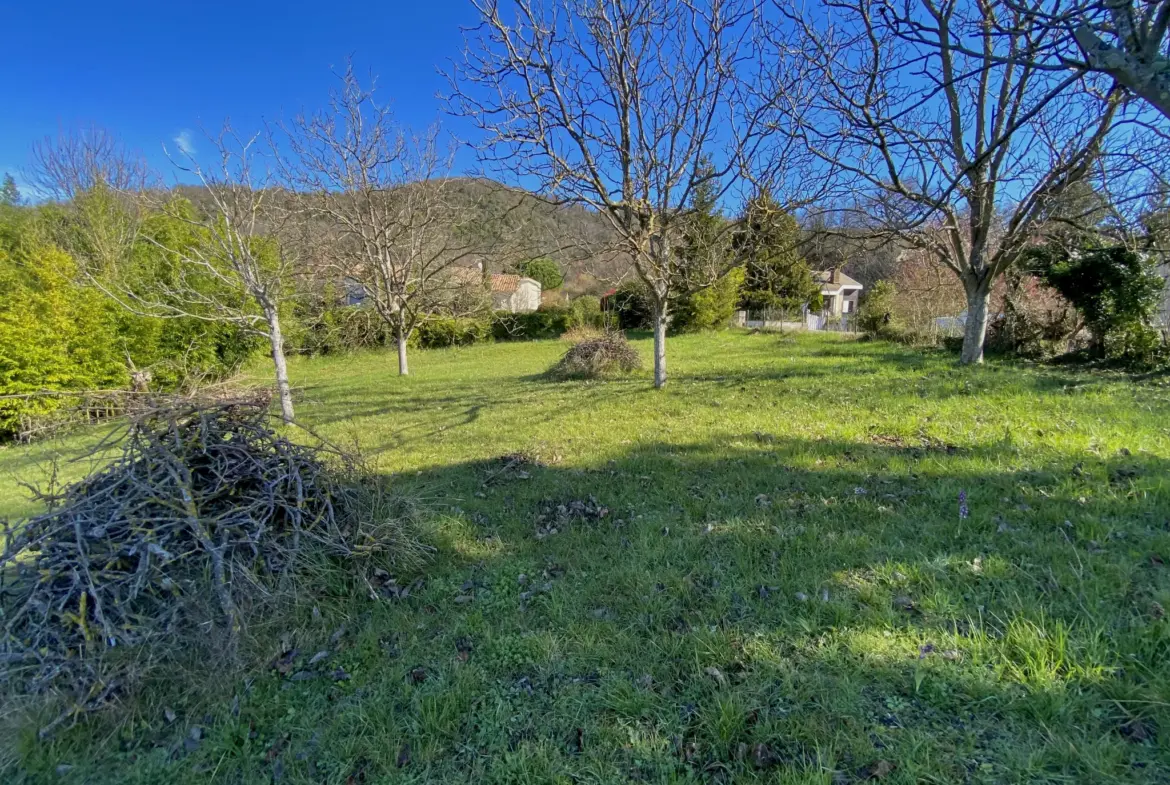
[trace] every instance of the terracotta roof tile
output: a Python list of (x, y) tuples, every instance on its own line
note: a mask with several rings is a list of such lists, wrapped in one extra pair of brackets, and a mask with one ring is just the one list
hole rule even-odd
[(490, 277), (490, 286), (492, 292), (498, 292), (509, 293), (517, 291), (522, 276), (510, 274), (492, 274)]

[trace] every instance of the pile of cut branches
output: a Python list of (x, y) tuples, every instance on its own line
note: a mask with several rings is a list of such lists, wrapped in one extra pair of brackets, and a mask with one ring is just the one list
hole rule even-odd
[(389, 565), (419, 554), (401, 519), (395, 519), (374, 483), (364, 480), (351, 459), (331, 446), (297, 444), (271, 429), (266, 401), (254, 398), (162, 406), (137, 412), (121, 434), (120, 455), (107, 467), (45, 499), (49, 509), (37, 517), (4, 525), (0, 572), (0, 657), (5, 681), (23, 691), (65, 690), (73, 695), (74, 712), (98, 706), (119, 690), (125, 673), (113, 663), (124, 650), (135, 650), (138, 662), (188, 633), (215, 631), (222, 650), (233, 656), (243, 622), (240, 604), (291, 577), (303, 555), (361, 557), (362, 570)]
[(576, 379), (595, 379), (633, 371), (642, 368), (642, 360), (636, 349), (627, 341), (623, 333), (616, 330), (578, 343), (570, 348), (548, 372), (550, 378), (559, 380)]

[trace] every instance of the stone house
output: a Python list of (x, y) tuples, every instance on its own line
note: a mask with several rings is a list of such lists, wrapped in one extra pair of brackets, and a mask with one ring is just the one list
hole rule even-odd
[(512, 274), (491, 274), (489, 280), (493, 309), (507, 311), (513, 313), (526, 313), (535, 311), (541, 306), (542, 285), (534, 279)]

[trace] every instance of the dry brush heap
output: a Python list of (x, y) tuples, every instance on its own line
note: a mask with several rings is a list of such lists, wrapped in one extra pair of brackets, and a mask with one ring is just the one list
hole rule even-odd
[(600, 336), (581, 341), (570, 348), (548, 372), (549, 377), (553, 379), (592, 379), (632, 372), (642, 367), (642, 359), (636, 349), (630, 345), (622, 332), (606, 332)]
[(294, 576), (309, 558), (342, 557), (362, 571), (401, 565), (421, 552), (406, 532), (405, 515), (374, 483), (362, 477), (349, 457), (325, 445), (306, 446), (279, 435), (270, 427), (267, 401), (243, 399), (151, 409), (134, 417), (125, 430), (119, 456), (105, 468), (45, 499), (50, 509), (37, 517), (4, 525), (4, 549), (0, 561), (0, 609), (3, 613), (0, 652), (4, 685), (17, 692), (62, 691), (71, 697), (72, 713), (99, 706), (121, 691), (143, 663), (161, 656), (187, 632), (214, 630), (225, 651), (234, 653), (249, 607)]

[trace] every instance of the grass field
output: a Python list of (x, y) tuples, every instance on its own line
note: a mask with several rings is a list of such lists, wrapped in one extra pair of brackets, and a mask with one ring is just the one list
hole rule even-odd
[[(566, 347), (552, 341), (416, 353), (412, 378), (397, 378), (391, 353), (305, 360), (292, 365), (302, 418), (325, 436), (359, 448), (428, 512), (424, 536), (437, 550), (422, 573), (395, 576), (403, 586), (419, 581), (406, 599), (378, 602), (328, 583), (263, 634), (291, 634), (303, 655), (284, 676), (259, 660), (249, 672), (166, 684), (114, 714), (89, 720), (41, 744), (27, 727), (12, 734), (12, 769), (37, 782), (381, 783), (846, 782), (1170, 782), (1170, 462), (1170, 388), (1097, 375), (997, 363), (959, 370), (950, 356), (830, 337), (727, 334), (670, 339), (670, 385), (655, 393), (644, 375), (603, 383), (549, 383), (539, 376)], [(32, 473), (49, 448), (0, 450), (0, 515), (30, 511), (8, 475)]]

